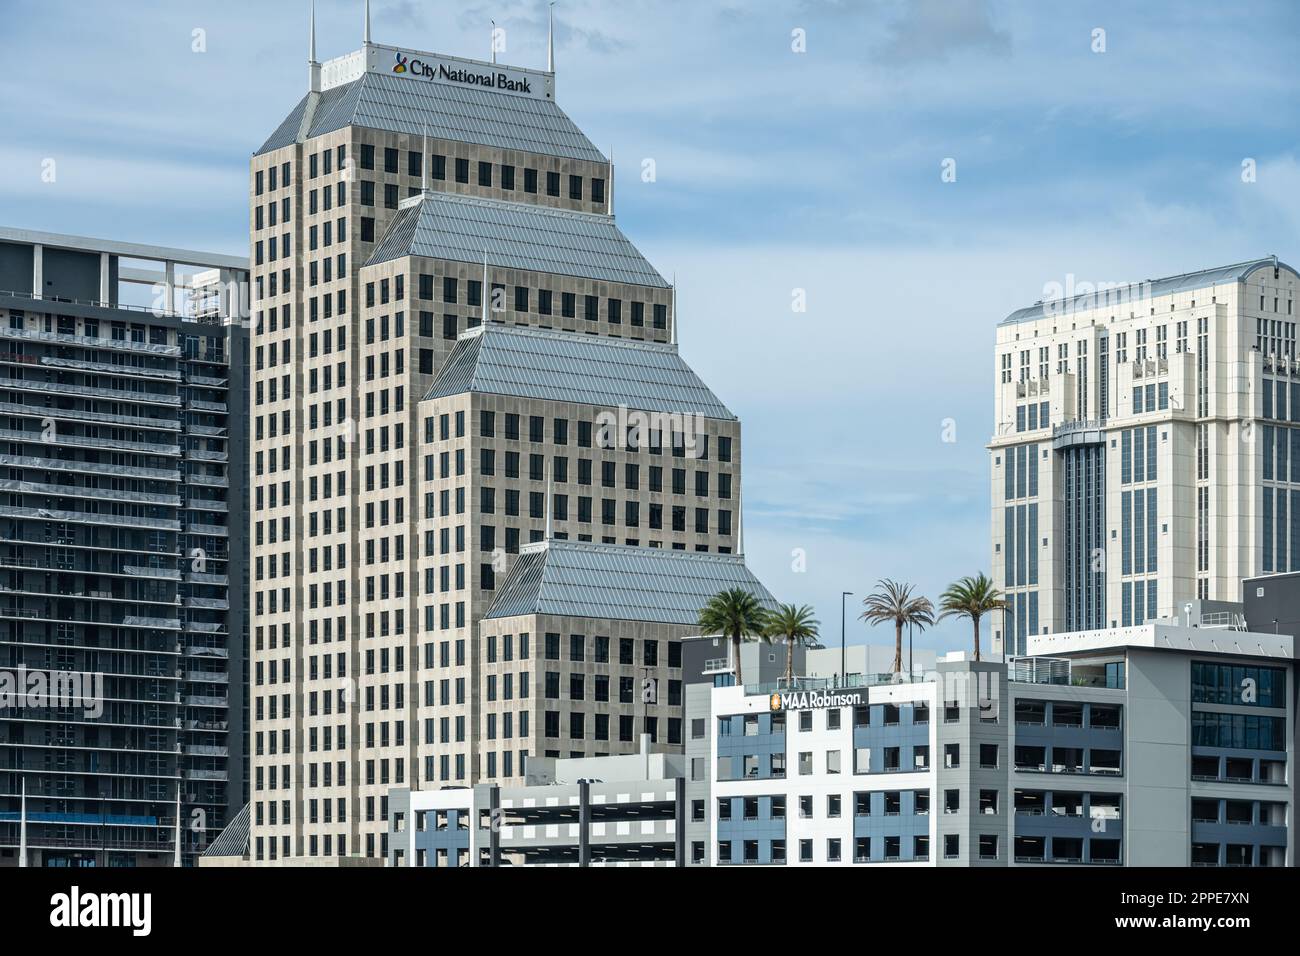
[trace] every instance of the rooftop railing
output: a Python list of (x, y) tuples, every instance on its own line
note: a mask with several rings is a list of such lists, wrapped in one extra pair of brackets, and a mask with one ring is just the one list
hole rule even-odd
[(797, 677), (790, 681), (783, 678), (773, 681), (745, 684), (746, 695), (770, 694), (786, 691), (804, 691), (849, 690), (898, 684), (933, 682), (937, 679), (937, 672), (919, 670), (909, 673), (871, 673), (867, 674), (849, 673), (842, 681), (838, 675), (829, 678), (809, 677)]

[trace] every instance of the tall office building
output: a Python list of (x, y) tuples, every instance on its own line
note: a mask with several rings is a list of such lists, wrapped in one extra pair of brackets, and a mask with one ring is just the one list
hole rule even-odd
[(1201, 619), (1219, 602), (1240, 602), (1242, 578), (1300, 568), (1300, 366), (1296, 363), (1296, 271), (1273, 257), (1136, 284), (1092, 289), (1017, 311), (998, 325), (995, 361), (995, 432), (990, 443), (993, 511), (992, 553), (995, 584), (1007, 593), (1011, 606), (994, 630), (994, 649), (1024, 655), (1028, 635), (1132, 625), (1187, 613), (1186, 604), (1195, 602)]
[[(674, 342), (674, 290), (621, 232), (614, 219), (612, 166), (555, 103), (555, 74), (373, 44), (367, 12), (362, 49), (320, 65), (311, 42), (308, 92), (252, 159), (251, 210), (254, 297), (253, 386), (253, 787), (250, 851), (253, 862), (386, 857), (388, 791), (514, 781), (537, 744), (494, 741), (490, 760), (481, 742), (503, 704), (491, 697), (497, 676), (478, 625), (524, 545), (546, 540), (720, 553), (739, 550), (739, 422), (682, 362)], [(647, 719), (626, 740), (572, 739), (566, 714), (564, 740), (545, 741), (547, 752), (590, 755), (636, 748)], [(529, 738), (550, 726), (534, 687), (511, 709), (531, 712)]]
[[(247, 261), (235, 257), (10, 229), (0, 231), (0, 424), (4, 436), (0, 547), (0, 865), (16, 865), (24, 816), (28, 865), (84, 866), (171, 865), (180, 835), (184, 862), (190, 862), (247, 801), (243, 766), (247, 504), (231, 475), (245, 472), (247, 345), (238, 290), (247, 286)], [(195, 292), (196, 275), (208, 292)]]

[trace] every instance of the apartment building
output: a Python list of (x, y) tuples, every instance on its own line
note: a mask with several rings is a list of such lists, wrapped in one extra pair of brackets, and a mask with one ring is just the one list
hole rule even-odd
[(995, 583), (1012, 605), (993, 629), (994, 650), (1024, 655), (1030, 636), (1053, 632), (1125, 627), (1178, 614), (1189, 601), (1236, 602), (1243, 577), (1300, 568), (1300, 495), (1290, 463), (1300, 450), (1300, 368), (1296, 361), (1296, 271), (1272, 257), (1157, 280), (1074, 289), (1076, 293), (1013, 312), (997, 328), (995, 355), (995, 432), (989, 444), (992, 487), (992, 564)]
[(480, 622), (523, 545), (545, 538), (549, 511), (553, 538), (721, 554), (739, 549), (739, 423), (682, 362), (675, 346), (674, 290), (624, 236), (614, 219), (612, 165), (555, 103), (555, 73), (373, 44), (367, 15), (362, 49), (321, 65), (311, 42), (307, 93), (251, 160), (250, 217), (254, 298), (252, 450), (253, 671), (251, 854), (255, 862), (387, 855), (389, 789), (471, 785), (506, 769), (485, 751), (487, 674)]
[(959, 865), (1287, 866), (1293, 863), (1294, 676), (1291, 637), (1171, 622), (1152, 622), (1121, 629), (1035, 636), (1028, 656), (1001, 663), (967, 661), (961, 652), (939, 659), (935, 670), (909, 682), (893, 683), (887, 675), (837, 687), (820, 680), (721, 687), (702, 682), (688, 689), (687, 850), (691, 865)]
[[(0, 230), (0, 404), (4, 434), (0, 617), (0, 866), (17, 864), (25, 786), (27, 864), (54, 866), (149, 866), (173, 863), (180, 833), (182, 862), (189, 865), (246, 802), (244, 753), (247, 638), (246, 494), (230, 479), (247, 469), (246, 260), (208, 253), (6, 228)], [(197, 275), (205, 275), (202, 308), (194, 291)]]

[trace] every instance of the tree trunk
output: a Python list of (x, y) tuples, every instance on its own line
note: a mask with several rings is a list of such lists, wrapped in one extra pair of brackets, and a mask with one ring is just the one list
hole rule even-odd
[(736, 684), (743, 687), (743, 682), (741, 658), (741, 642), (739, 632), (732, 635), (732, 643)]
[(793, 682), (793, 657), (794, 643), (793, 638), (788, 638), (787, 643), (787, 687), (791, 687)]
[(980, 619), (978, 615), (972, 617), (973, 622), (974, 640), (974, 658), (977, 663), (981, 660), (980, 645)]
[(896, 620), (896, 643), (895, 656), (893, 664), (893, 672), (896, 674), (901, 674), (902, 666), (902, 622)]

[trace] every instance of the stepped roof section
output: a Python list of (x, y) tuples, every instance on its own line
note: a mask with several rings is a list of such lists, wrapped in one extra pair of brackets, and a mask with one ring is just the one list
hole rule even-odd
[(695, 627), (700, 610), (717, 592), (739, 587), (755, 595), (766, 610), (776, 608), (776, 600), (747, 567), (743, 556), (580, 542), (554, 539), (523, 546), (486, 615), (490, 619), (533, 614), (659, 623)]
[(462, 196), (426, 189), (403, 201), (388, 229), (365, 264), (372, 265), (408, 256), (481, 264), (486, 256), (490, 267), (508, 268), (666, 289), (669, 284), (618, 228), (612, 216), (564, 210), (535, 204)]
[(471, 392), (538, 400), (547, 400), (656, 413), (735, 421), (736, 417), (682, 359), (676, 345), (635, 341), (578, 333), (490, 323), (464, 331), (424, 397), (428, 400)]

